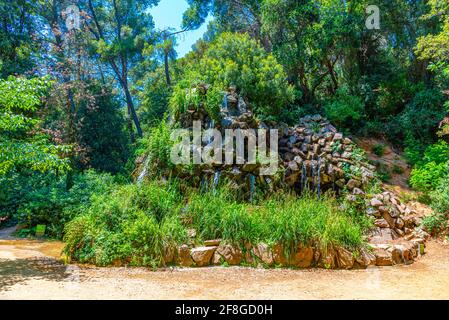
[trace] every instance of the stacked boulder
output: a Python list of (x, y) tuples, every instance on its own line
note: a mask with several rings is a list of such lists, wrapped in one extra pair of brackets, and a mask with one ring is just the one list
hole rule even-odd
[(279, 142), (279, 150), (285, 169), (285, 181), (290, 186), (302, 190), (306, 188), (322, 190), (331, 188), (335, 190), (347, 189), (364, 188), (374, 176), (375, 167), (365, 162), (361, 153), (357, 153), (355, 144), (336, 130), (327, 120), (318, 115), (301, 118), (298, 126), (285, 130)]

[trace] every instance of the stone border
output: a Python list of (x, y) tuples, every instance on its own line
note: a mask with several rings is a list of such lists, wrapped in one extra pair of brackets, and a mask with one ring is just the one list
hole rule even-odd
[(310, 268), (315, 267), (329, 269), (364, 269), (370, 266), (388, 266), (413, 263), (424, 253), (425, 241), (421, 239), (417, 239), (391, 244), (369, 244), (367, 248), (362, 249), (358, 252), (353, 252), (341, 247), (330, 248), (326, 251), (320, 250), (310, 246), (299, 246), (294, 254), (287, 257), (281, 245), (270, 246), (264, 243), (253, 245), (247, 244), (244, 249), (234, 245), (224, 243), (218, 239), (206, 241), (204, 246), (194, 247), (185, 244), (177, 248), (167, 249), (164, 258), (165, 264), (172, 264), (184, 267), (198, 267), (217, 266), (225, 264), (232, 266), (241, 265), (272, 267), (277, 266), (299, 268)]

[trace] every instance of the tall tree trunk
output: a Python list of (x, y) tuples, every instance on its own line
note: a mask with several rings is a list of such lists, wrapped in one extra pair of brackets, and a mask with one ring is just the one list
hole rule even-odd
[(171, 79), (170, 77), (169, 66), (168, 51), (166, 50), (164, 50), (164, 60), (165, 70), (166, 82), (168, 86), (171, 86)]
[(128, 110), (128, 114), (133, 121), (136, 128), (138, 137), (143, 137), (143, 135), (139, 120), (136, 112), (135, 109), (131, 94), (130, 93), (128, 84), (126, 78), (121, 80), (120, 82), (125, 93), (126, 101)]

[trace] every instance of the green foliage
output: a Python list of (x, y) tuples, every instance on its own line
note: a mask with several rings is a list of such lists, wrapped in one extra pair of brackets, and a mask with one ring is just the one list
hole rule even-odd
[[(199, 110), (203, 108), (211, 118), (218, 122), (220, 120), (220, 109), (223, 99), (223, 91), (222, 91), (216, 87), (205, 89), (208, 87), (203, 84), (195, 84), (194, 86), (190, 86), (191, 82), (185, 78), (176, 87), (170, 101), (171, 110), (175, 117), (175, 119), (179, 119), (179, 117), (189, 109), (192, 110)], [(185, 84), (190, 87), (185, 88)]]
[(199, 93), (194, 91), (198, 84), (205, 83), (212, 85), (213, 89), (213, 107), (216, 108), (220, 106), (223, 97), (219, 98), (218, 92), (227, 90), (229, 86), (235, 85), (240, 94), (247, 98), (257, 116), (262, 119), (278, 119), (284, 106), (288, 105), (293, 97), (293, 91), (286, 81), (286, 77), (281, 66), (272, 55), (266, 53), (258, 43), (245, 34), (223, 33), (210, 45), (198, 63), (191, 64), (183, 80), (178, 83), (174, 90), (174, 94), (170, 103), (176, 114), (184, 112), (189, 105), (197, 106), (199, 102)]
[(429, 193), (430, 200), (430, 204), (434, 212), (432, 215), (424, 218), (422, 223), (424, 228), (433, 235), (437, 235), (439, 233), (447, 231), (449, 228), (448, 222), (449, 214), (449, 166), (443, 177), (439, 179), (439, 182), (435, 189)]
[(384, 155), (385, 149), (385, 145), (381, 144), (377, 144), (373, 146), (372, 150), (374, 154), (380, 157), (382, 157)]
[(445, 111), (443, 107), (443, 98), (440, 89), (426, 89), (416, 93), (416, 94), (412, 100), (406, 107), (398, 119), (400, 123), (405, 140), (406, 147), (413, 148), (420, 145), (435, 142), (436, 133), (439, 123), (443, 118), (445, 114)]
[(423, 191), (433, 190), (439, 185), (440, 179), (446, 175), (449, 171), (449, 146), (445, 141), (441, 141), (433, 145), (431, 145), (427, 148), (421, 161), (419, 161), (412, 171), (410, 178), (410, 182), (413, 187)]
[(115, 187), (114, 178), (108, 174), (99, 174), (94, 171), (88, 171), (74, 176), (73, 187), (67, 191), (65, 178), (51, 174), (40, 174), (32, 173), (17, 175), (7, 178), (0, 179), (1, 192), (0, 193), (0, 214), (11, 215), (16, 219), (19, 224), (26, 224), (30, 228), (38, 224), (47, 224), (47, 235), (61, 239), (64, 226), (68, 222), (85, 211), (90, 202), (90, 198), (95, 194), (100, 196)]
[(198, 231), (201, 239), (221, 238), (227, 241), (242, 245), (246, 242), (256, 243), (261, 242), (272, 244), (281, 243), (288, 248), (293, 248), (300, 243), (311, 244), (324, 248), (331, 245), (341, 245), (351, 248), (356, 248), (363, 243), (362, 234), (365, 228), (347, 212), (339, 210), (335, 201), (330, 198), (317, 199), (313, 196), (306, 196), (299, 198), (292, 195), (280, 194), (267, 201), (263, 201), (257, 206), (249, 205), (236, 202), (222, 191), (210, 193), (193, 195), (189, 202), (188, 211), (193, 219), (193, 224)]
[(115, 263), (149, 266), (158, 266), (162, 264), (163, 253), (164, 247), (174, 245), (187, 240), (187, 231), (182, 225), (178, 214), (180, 196), (174, 185), (161, 185), (155, 182), (142, 185), (126, 185), (116, 189), (109, 194), (95, 197), (92, 204), (85, 214), (76, 218), (66, 226), (66, 234), (64, 238), (66, 245), (65, 251), (71, 259), (75, 259), (81, 262), (88, 262), (100, 265), (107, 265)]
[(0, 175), (4, 175), (9, 174), (14, 171), (26, 169), (43, 172), (55, 170), (60, 171), (64, 171), (69, 169), (69, 164), (67, 160), (61, 158), (61, 155), (70, 149), (66, 146), (58, 146), (51, 143), (46, 135), (39, 132), (37, 113), (42, 104), (42, 98), (48, 89), (49, 83), (47, 80), (37, 78), (29, 80), (22, 78), (9, 77), (8, 80), (0, 80)]
[(170, 157), (171, 152), (174, 142), (171, 138), (171, 133), (172, 131), (170, 126), (165, 119), (159, 123), (157, 127), (152, 128), (146, 143), (147, 143), (147, 150), (148, 156), (152, 159), (147, 163), (155, 170), (162, 170), (169, 169), (173, 168), (173, 164)]
[[(76, 104), (78, 106), (75, 119), (76, 140), (80, 147), (81, 151), (78, 157), (77, 167), (81, 169), (86, 169), (91, 168), (102, 171), (113, 173), (117, 173), (122, 171), (129, 155), (129, 139), (125, 130), (125, 120), (121, 113), (117, 102), (108, 87), (99, 85), (99, 83), (92, 82), (84, 89), (86, 97), (77, 99)], [(80, 96), (84, 93), (78, 92), (74, 92)]]
[(329, 101), (324, 105), (324, 109), (326, 116), (331, 122), (335, 123), (338, 127), (345, 128), (349, 128), (354, 127), (357, 120), (360, 120), (364, 112), (364, 106), (361, 99), (359, 97), (349, 94), (348, 90), (344, 88), (339, 88), (335, 96)]

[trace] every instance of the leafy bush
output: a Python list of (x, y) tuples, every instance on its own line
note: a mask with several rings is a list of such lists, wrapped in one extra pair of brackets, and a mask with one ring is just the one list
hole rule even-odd
[(435, 141), (435, 134), (439, 123), (446, 113), (443, 107), (443, 97), (439, 89), (426, 89), (416, 93), (411, 102), (406, 107), (398, 119), (401, 125), (407, 147), (413, 147), (420, 144), (431, 143)]
[(213, 99), (208, 99), (208, 108), (218, 108), (223, 99), (216, 93), (226, 91), (231, 84), (236, 86), (240, 94), (247, 98), (258, 118), (277, 120), (282, 112), (283, 107), (289, 104), (293, 98), (293, 88), (286, 82), (287, 77), (282, 67), (271, 54), (267, 54), (263, 48), (254, 40), (245, 34), (223, 33), (210, 45), (198, 63), (194, 62), (188, 68), (182, 80), (176, 85), (171, 101), (171, 108), (175, 115), (183, 112), (189, 104), (197, 106), (200, 101), (198, 91), (192, 92), (192, 88), (196, 88), (200, 84), (206, 83), (212, 86)]
[(318, 199), (314, 196), (306, 196), (299, 198), (293, 195), (279, 194), (255, 206), (235, 202), (223, 192), (214, 193), (198, 194), (192, 197), (189, 203), (189, 212), (192, 216), (194, 228), (199, 231), (198, 236), (203, 239), (221, 238), (230, 242), (242, 245), (246, 242), (256, 243), (265, 242), (270, 244), (281, 243), (288, 248), (293, 248), (300, 243), (307, 243), (325, 248), (331, 245), (340, 245), (351, 248), (356, 248), (363, 243), (362, 235), (364, 230), (363, 224), (349, 213), (338, 208), (335, 199), (325, 198)]
[(436, 189), (430, 193), (431, 203), (432, 208), (438, 213), (442, 214), (449, 215), (449, 169), (443, 178), (441, 178), (438, 185)]
[(6, 80), (0, 80), (0, 175), (6, 175), (19, 170), (27, 169), (41, 172), (69, 170), (69, 163), (67, 159), (64, 159), (60, 156), (70, 150), (67, 146), (63, 146), (53, 145), (49, 140), (48, 136), (39, 132), (39, 120), (37, 116), (38, 109), (42, 107), (42, 99), (45, 95), (50, 84), (47, 79), (36, 78), (34, 79), (16, 78), (11, 76)]
[(161, 185), (155, 181), (148, 184), (136, 185), (125, 185), (106, 195), (95, 196), (91, 205), (88, 209), (86, 214), (79, 216), (67, 224), (64, 240), (66, 244), (65, 251), (69, 258), (84, 262), (94, 263), (98, 265), (107, 265), (115, 263), (150, 266), (159, 266), (162, 262), (164, 247), (177, 244), (186, 240), (187, 233), (180, 220), (179, 214), (180, 194), (173, 185)]
[(440, 181), (449, 171), (449, 145), (444, 141), (439, 141), (438, 143), (428, 146), (424, 153), (424, 157), (419, 161), (411, 173), (410, 182), (413, 187), (423, 191), (436, 189), (435, 188), (439, 185)]
[(350, 128), (354, 125), (354, 121), (359, 120), (362, 118), (364, 111), (364, 105), (361, 99), (358, 97), (350, 94), (348, 90), (344, 87), (338, 89), (334, 97), (324, 105), (325, 114), (330, 121), (334, 123), (338, 126), (342, 128)]
[(92, 170), (74, 176), (74, 182), (71, 189), (67, 191), (65, 178), (50, 174), (16, 175), (9, 179), (0, 179), (0, 184), (2, 187), (0, 194), (0, 211), (12, 215), (16, 219), (18, 223), (27, 225), (29, 230), (37, 224), (43, 224), (47, 225), (47, 235), (58, 238), (62, 237), (64, 225), (75, 217), (83, 213), (87, 208), (93, 195), (100, 195), (110, 190), (115, 186), (114, 177), (108, 174), (99, 174)]
[(385, 149), (385, 145), (381, 144), (377, 144), (373, 146), (372, 150), (374, 154), (380, 157), (382, 157), (384, 155)]

